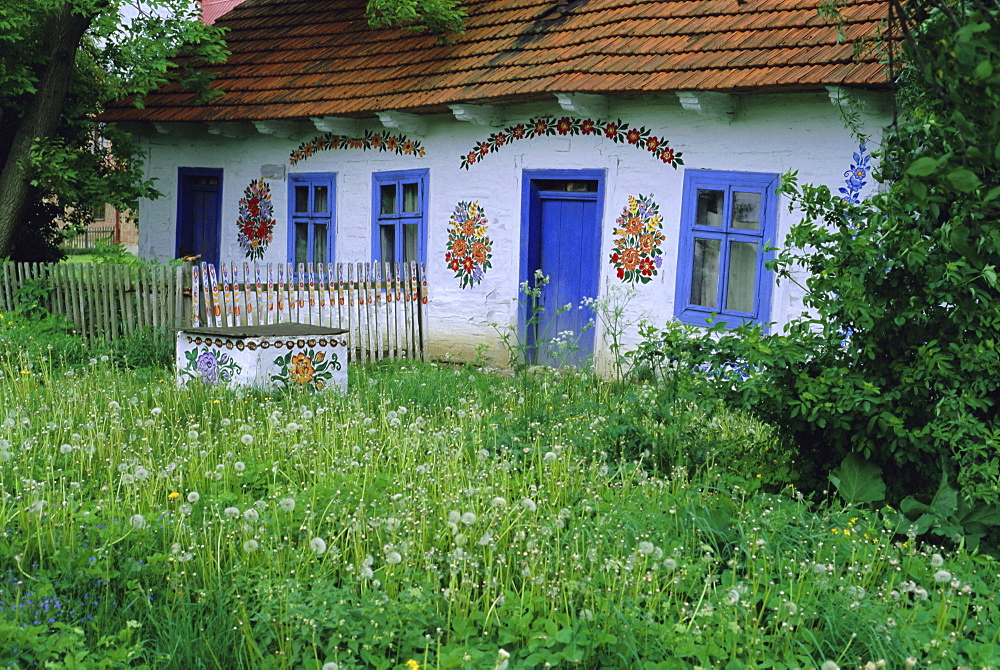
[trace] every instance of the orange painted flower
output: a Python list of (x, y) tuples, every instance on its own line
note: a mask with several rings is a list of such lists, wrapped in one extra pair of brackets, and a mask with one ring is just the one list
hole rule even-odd
[(632, 216), (626, 222), (626, 233), (631, 236), (636, 236), (642, 234), (644, 223), (640, 217)]
[(455, 256), (460, 257), (465, 257), (467, 249), (467, 245), (466, 241), (460, 238), (458, 238), (453, 241), (452, 247), (452, 251)]
[(289, 378), (300, 385), (304, 385), (308, 384), (312, 381), (315, 369), (310, 358), (304, 354), (300, 353), (291, 357), (288, 374)]
[(634, 270), (638, 265), (640, 258), (640, 254), (638, 250), (634, 248), (624, 248), (621, 253), (621, 261), (622, 265), (626, 271)]
[(473, 259), (477, 264), (481, 264), (486, 261), (487, 247), (482, 241), (476, 241), (472, 243), (471, 254)]

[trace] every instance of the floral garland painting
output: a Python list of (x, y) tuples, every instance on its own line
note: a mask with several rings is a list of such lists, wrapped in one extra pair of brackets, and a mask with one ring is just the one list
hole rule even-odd
[(342, 366), (338, 359), (336, 354), (330, 354), (328, 359), (325, 352), (317, 352), (311, 349), (305, 349), (298, 352), (290, 352), (283, 356), (275, 358), (274, 362), (278, 367), (278, 372), (270, 377), (272, 383), (285, 388), (310, 388), (317, 391), (321, 391), (326, 387), (333, 376), (333, 370), (340, 370)]
[(459, 279), (461, 288), (473, 287), (481, 282), (487, 269), (491, 268), (492, 242), (486, 233), (488, 221), (483, 208), (476, 202), (459, 202), (450, 218), (449, 235), (445, 260), (449, 269), (455, 272), (455, 278)]
[(870, 155), (867, 151), (866, 145), (861, 143), (857, 152), (852, 155), (854, 161), (849, 170), (844, 173), (846, 180), (846, 186), (839, 188), (843, 201), (855, 204), (860, 204), (860, 194), (867, 182), (865, 181), (871, 169)]
[(303, 143), (290, 153), (289, 164), (294, 165), (320, 151), (338, 149), (348, 149), (377, 150), (381, 152), (392, 152), (400, 155), (425, 156), (425, 150), (418, 141), (409, 139), (404, 135), (393, 135), (387, 132), (378, 132), (366, 131), (363, 137), (350, 137), (328, 133)]
[(236, 223), (238, 230), (238, 242), (249, 260), (261, 260), (268, 245), (273, 241), (273, 231), (275, 224), (270, 190), (268, 184), (262, 178), (251, 182), (244, 192), (244, 196), (239, 202), (239, 216)]
[(610, 121), (564, 117), (543, 116), (524, 123), (511, 125), (491, 135), (485, 140), (478, 143), (461, 159), (461, 167), (465, 169), (480, 161), (488, 154), (498, 151), (501, 147), (518, 140), (555, 135), (584, 135), (603, 136), (617, 143), (626, 143), (640, 149), (644, 149), (663, 162), (676, 168), (684, 164), (680, 154), (669, 147), (666, 139), (654, 135), (644, 127), (632, 127), (620, 120)]
[(228, 354), (215, 352), (210, 349), (193, 348), (185, 352), (186, 364), (178, 371), (182, 381), (192, 380), (196, 379), (211, 385), (228, 382), (242, 372), (242, 367)]
[(659, 207), (652, 199), (652, 193), (648, 196), (628, 196), (628, 203), (623, 209), (621, 215), (616, 221), (614, 244), (609, 262), (616, 268), (618, 278), (626, 283), (649, 283), (662, 264), (662, 251), (660, 246), (665, 239), (662, 229), (662, 217), (659, 212)]

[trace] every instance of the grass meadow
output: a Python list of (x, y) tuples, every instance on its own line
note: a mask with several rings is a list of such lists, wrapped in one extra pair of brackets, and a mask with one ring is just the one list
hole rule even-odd
[(796, 466), (794, 451), (768, 427), (703, 395), (695, 378), (665, 384), (612, 384), (572, 370), (509, 375), (463, 366), (407, 361), (352, 368), (348, 395), (269, 394), (198, 385), (179, 389), (165, 364), (132, 368), (118, 351), (52, 361), (52, 351), (9, 315), (0, 329), (0, 668), (302, 668), (314, 670), (449, 668), (816, 668), (995, 667), (1000, 664), (997, 565), (991, 557), (923, 544), (892, 508), (850, 508), (819, 491), (806, 497), (787, 483)]

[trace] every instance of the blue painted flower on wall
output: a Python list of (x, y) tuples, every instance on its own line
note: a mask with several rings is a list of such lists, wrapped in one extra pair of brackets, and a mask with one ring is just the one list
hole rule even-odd
[(862, 190), (867, 183), (866, 179), (871, 171), (870, 155), (867, 150), (866, 145), (862, 142), (859, 146), (858, 152), (853, 153), (853, 163), (845, 173), (846, 187), (839, 187), (843, 201), (855, 204), (860, 204), (860, 195)]

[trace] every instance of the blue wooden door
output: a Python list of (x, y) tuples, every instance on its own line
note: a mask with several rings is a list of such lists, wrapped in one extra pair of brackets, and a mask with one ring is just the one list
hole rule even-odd
[(222, 170), (181, 168), (179, 176), (179, 195), (177, 229), (176, 257), (185, 257), (198, 256), (200, 261), (218, 265), (219, 259), (221, 216), (221, 192)]
[[(534, 362), (547, 365), (584, 365), (593, 354), (594, 342), (593, 311), (582, 303), (587, 298), (596, 298), (599, 286), (599, 197), (597, 181), (533, 180), (531, 190), (532, 203), (529, 209), (528, 235), (534, 239), (529, 240), (527, 276), (529, 283), (533, 283), (536, 269), (550, 280), (541, 290), (541, 309), (537, 324), (524, 324), (526, 339), (534, 355)], [(568, 354), (569, 347), (577, 350)]]

